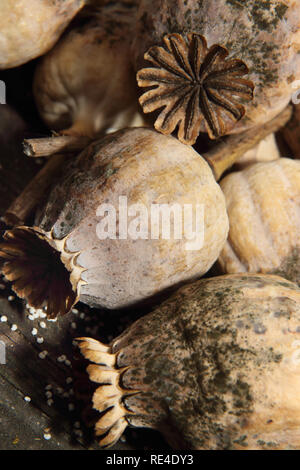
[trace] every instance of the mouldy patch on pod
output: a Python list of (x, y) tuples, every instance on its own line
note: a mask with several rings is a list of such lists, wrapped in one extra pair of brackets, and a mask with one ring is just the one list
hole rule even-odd
[(40, 115), (49, 128), (68, 135), (82, 135), (90, 137), (94, 137), (108, 128), (118, 129), (132, 125), (143, 125), (143, 120), (138, 111), (137, 89), (135, 77), (130, 58), (129, 41), (138, 3), (134, 0), (130, 3), (114, 2), (92, 8), (84, 9), (77, 19), (72, 28), (65, 34), (51, 51), (42, 59), (35, 72), (33, 88), (35, 99)]
[(220, 184), (225, 196), (230, 225), (229, 235), (218, 260), (223, 271), (228, 273), (249, 272), (257, 272), (278, 274), (295, 282), (300, 283), (300, 162), (296, 160), (282, 158), (271, 162), (257, 163), (242, 171), (229, 174), (222, 180)]
[[(140, 97), (140, 102), (145, 112), (160, 111), (155, 117), (155, 127), (163, 133), (171, 133), (178, 125), (178, 138), (186, 143), (194, 143), (199, 132), (207, 132), (211, 138), (243, 131), (254, 126), (262, 124), (272, 119), (283, 110), (290, 100), (293, 92), (293, 84), (300, 72), (300, 9), (297, 1), (293, 0), (248, 1), (210, 0), (141, 0), (132, 48), (138, 83), (141, 87), (153, 87)], [(250, 100), (254, 86), (254, 100)]]
[[(0, 246), (0, 256), (3, 262), (2, 270), (18, 295), (25, 297), (30, 305), (39, 309), (46, 301), (48, 314), (52, 316), (69, 311), (78, 299), (92, 306), (100, 306), (112, 309), (128, 306), (152, 296), (165, 289), (206, 273), (218, 257), (228, 235), (228, 220), (223, 193), (214, 178), (208, 163), (196, 152), (176, 139), (145, 128), (133, 128), (119, 131), (93, 143), (73, 161), (70, 169), (63, 174), (63, 185), (60, 181), (53, 190), (45, 207), (34, 228), (20, 227), (6, 232), (4, 242)], [(167, 209), (163, 217), (158, 211)], [(109, 212), (111, 219), (105, 221)]]
[(45, 0), (0, 0), (0, 69), (7, 69), (21, 65), (47, 52), (55, 43), (76, 14), (85, 4), (85, 0), (57, 0), (53, 1)]
[(99, 384), (93, 396), (93, 407), (100, 412), (95, 430), (101, 446), (110, 446), (119, 439), (127, 425), (152, 428), (160, 431), (173, 448), (194, 450), (253, 449), (298, 449), (300, 444), (299, 426), (300, 422), (299, 388), (300, 340), (300, 289), (294, 284), (278, 276), (245, 274), (241, 275), (227, 275), (195, 282), (184, 287), (152, 312), (137, 321), (107, 346), (92, 338), (79, 338), (81, 351), (91, 363), (87, 369), (91, 381)]

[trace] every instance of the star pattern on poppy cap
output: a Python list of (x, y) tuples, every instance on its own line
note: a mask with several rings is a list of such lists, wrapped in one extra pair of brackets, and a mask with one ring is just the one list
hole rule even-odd
[(241, 77), (249, 73), (248, 67), (242, 60), (234, 58), (228, 58), (229, 52), (223, 46), (213, 45), (208, 49), (206, 40), (203, 36), (195, 33), (188, 34), (186, 41), (181, 34), (174, 33), (164, 36), (164, 46), (152, 46), (143, 57), (154, 66), (141, 69), (137, 74), (137, 82), (140, 87), (152, 87), (140, 96), (139, 100), (144, 112), (148, 113), (162, 109), (154, 123), (155, 129), (164, 134), (171, 134), (178, 126), (178, 139), (187, 144), (194, 144), (204, 120), (206, 130), (211, 140), (227, 134), (245, 114), (245, 107), (241, 102), (248, 102), (252, 100), (254, 87), (253, 82)]

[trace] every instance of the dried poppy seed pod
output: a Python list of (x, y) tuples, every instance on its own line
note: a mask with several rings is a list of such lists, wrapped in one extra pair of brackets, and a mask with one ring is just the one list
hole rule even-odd
[(230, 225), (229, 236), (218, 260), (224, 272), (230, 273), (247, 272), (258, 272), (278, 274), (299, 283), (300, 279), (300, 211), (300, 162), (295, 160), (282, 158), (271, 162), (257, 163), (242, 171), (229, 174), (220, 183), (225, 196)]
[[(161, 110), (155, 122), (156, 129), (164, 133), (172, 133), (178, 125), (178, 138), (184, 142), (193, 144), (200, 132), (207, 132), (211, 138), (217, 138), (222, 135), (239, 132), (268, 121), (278, 114), (289, 103), (293, 90), (293, 83), (300, 74), (300, 11), (298, 3), (294, 0), (259, 2), (252, 0), (246, 2), (222, 0), (142, 0), (139, 11), (136, 33), (133, 45), (133, 52), (138, 81), (141, 87), (156, 87), (141, 96), (140, 101), (145, 112)], [(250, 98), (255, 85), (253, 102)]]
[(0, 22), (0, 69), (5, 69), (15, 67), (23, 64), (47, 52), (55, 43), (64, 30), (76, 14), (85, 4), (85, 0), (57, 0), (53, 1), (45, 0), (0, 0), (0, 9), (1, 13)]
[[(36, 228), (18, 228), (6, 233), (6, 242), (0, 245), (0, 256), (6, 262), (2, 269), (7, 278), (12, 281), (16, 293), (37, 308), (45, 301), (48, 305), (48, 314), (54, 316), (68, 311), (72, 303), (79, 299), (93, 306), (101, 306), (113, 309), (127, 306), (147, 298), (169, 287), (204, 274), (218, 257), (228, 233), (228, 221), (223, 193), (215, 180), (208, 164), (197, 152), (172, 137), (164, 136), (151, 129), (134, 128), (119, 131), (91, 144), (74, 162), (74, 167), (54, 189)], [(159, 223), (157, 208), (163, 211), (161, 223)], [(111, 218), (103, 218), (107, 210)]]
[(130, 8), (121, 2), (113, 3), (82, 12), (82, 22), (72, 28), (43, 59), (36, 69), (33, 88), (35, 99), (40, 115), (49, 128), (60, 131), (64, 134), (75, 135), (83, 135), (93, 138), (102, 131), (112, 127), (115, 130), (132, 125), (143, 125), (142, 117), (138, 113), (138, 108), (136, 82), (129, 56), (129, 40), (131, 24), (135, 17), (136, 4), (133, 0)]
[(87, 369), (91, 380), (99, 385), (93, 396), (93, 407), (101, 413), (95, 428), (102, 446), (111, 445), (117, 441), (128, 424), (140, 427), (149, 427), (159, 430), (173, 447), (178, 449), (261, 449), (271, 447), (277, 449), (300, 448), (300, 434), (294, 430), (300, 426), (299, 386), (300, 288), (276, 275), (242, 275), (229, 275), (197, 281), (182, 288), (151, 313), (140, 319), (107, 346), (93, 339), (81, 338), (80, 348), (84, 356), (93, 363)]

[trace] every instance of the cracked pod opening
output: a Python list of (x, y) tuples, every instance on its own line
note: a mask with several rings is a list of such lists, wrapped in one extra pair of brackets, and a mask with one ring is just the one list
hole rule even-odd
[(80, 274), (73, 269), (74, 254), (68, 254), (65, 250), (65, 240), (54, 240), (52, 234), (44, 232), (37, 228), (23, 227), (17, 227), (4, 233), (4, 242), (0, 243), (0, 254), (1, 270), (7, 280), (12, 282), (12, 288), (17, 295), (27, 301), (29, 305), (35, 308), (46, 307), (48, 317), (52, 318), (68, 313), (79, 298), (79, 286)]

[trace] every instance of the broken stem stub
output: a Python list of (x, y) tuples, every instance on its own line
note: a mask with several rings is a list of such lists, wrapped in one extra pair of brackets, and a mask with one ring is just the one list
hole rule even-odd
[(217, 181), (220, 179), (224, 172), (232, 166), (245, 152), (254, 147), (263, 139), (273, 132), (276, 132), (286, 124), (290, 119), (292, 115), (292, 106), (289, 106), (273, 119), (265, 124), (264, 125), (255, 127), (245, 132), (227, 137), (222, 142), (218, 144), (210, 151), (202, 155), (210, 165)]
[(54, 136), (50, 137), (31, 139), (25, 139), (23, 142), (23, 150), (26, 156), (35, 158), (42, 157), (49, 157), (57, 154), (74, 153), (83, 149), (91, 142), (90, 138), (82, 136)]
[(10, 206), (4, 215), (4, 220), (7, 225), (12, 226), (20, 225), (24, 224), (31, 213), (37, 206), (45, 195), (45, 191), (49, 188), (55, 178), (59, 173), (66, 158), (66, 155), (59, 154), (48, 160), (44, 166), (30, 182), (23, 191)]

